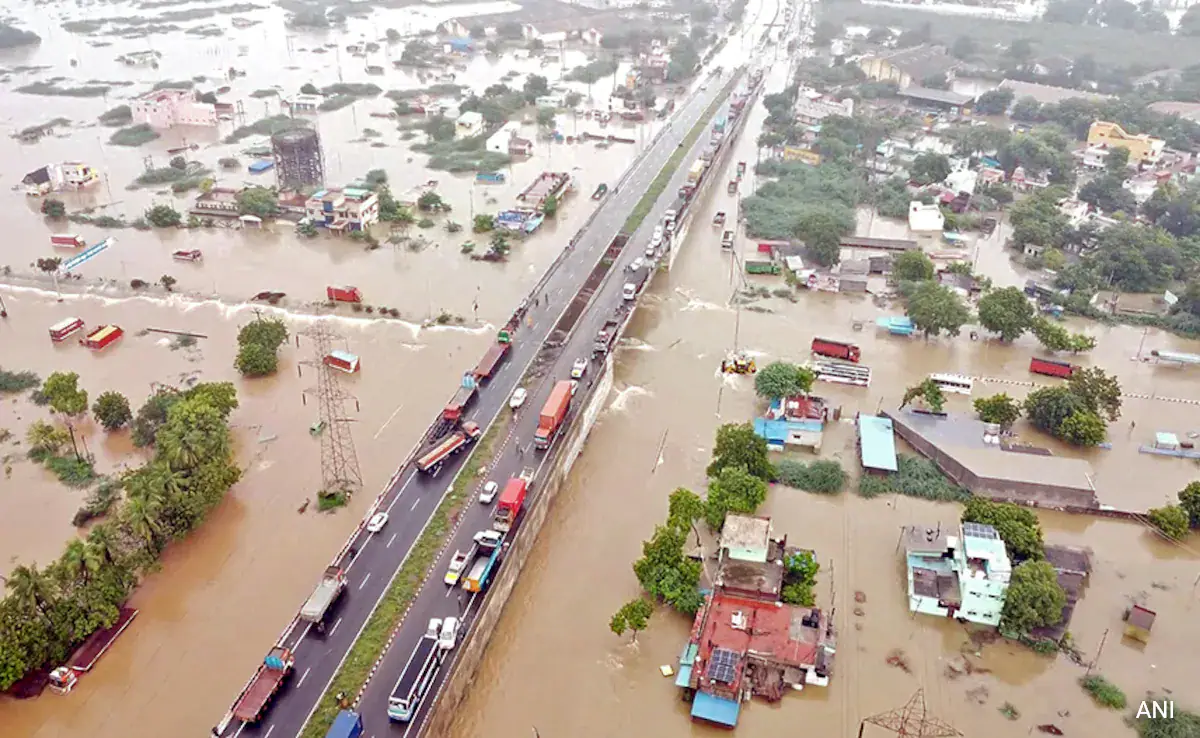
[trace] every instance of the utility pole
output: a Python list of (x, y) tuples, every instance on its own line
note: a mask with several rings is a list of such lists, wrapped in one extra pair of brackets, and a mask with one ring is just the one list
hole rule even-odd
[(299, 334), (311, 339), (313, 346), (313, 359), (301, 363), (315, 368), (317, 372), (317, 385), (315, 389), (319, 403), (319, 416), (323, 426), (321, 433), (321, 457), (322, 487), (318, 494), (325, 497), (341, 494), (350, 495), (362, 488), (362, 477), (349, 424), (354, 421), (344, 416), (344, 406), (346, 401), (354, 399), (356, 412), (358, 408), (358, 401), (342, 389), (333, 373), (335, 369), (324, 363), (324, 357), (330, 353), (333, 342), (341, 337), (323, 322), (319, 322)]
[(1095, 657), (1089, 663), (1084, 676), (1090, 676), (1092, 671), (1098, 663), (1107, 639), (1109, 632), (1107, 628), (1104, 632)]

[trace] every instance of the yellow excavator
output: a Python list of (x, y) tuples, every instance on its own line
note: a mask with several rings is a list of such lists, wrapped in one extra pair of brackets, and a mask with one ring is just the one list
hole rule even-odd
[(754, 360), (743, 353), (732, 353), (721, 363), (721, 371), (724, 373), (741, 374), (746, 375), (756, 373), (756, 365)]

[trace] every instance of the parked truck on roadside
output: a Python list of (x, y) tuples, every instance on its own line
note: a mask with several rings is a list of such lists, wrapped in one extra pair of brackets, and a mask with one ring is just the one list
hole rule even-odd
[(324, 631), (324, 619), (332, 605), (344, 590), (347, 582), (346, 575), (343, 569), (337, 566), (329, 566), (325, 571), (322, 579), (300, 610), (300, 619), (316, 625), (319, 631)]
[(476, 422), (467, 422), (462, 425), (461, 429), (455, 431), (448, 436), (438, 441), (436, 445), (418, 459), (415, 464), (419, 471), (434, 475), (439, 471), (443, 463), (453, 455), (458, 453), (467, 447), (481, 436), (482, 430)]
[(268, 704), (280, 688), (283, 682), (294, 666), (294, 655), (289, 649), (277, 646), (270, 651), (261, 664), (253, 679), (234, 706), (233, 716), (246, 723), (255, 723), (260, 719)]
[(539, 416), (539, 421), (534, 438), (534, 444), (537, 449), (542, 450), (548, 449), (561, 426), (569, 409), (572, 396), (571, 382), (567, 380), (557, 382), (543, 407)]
[(501, 553), (504, 534), (494, 530), (477, 532), (473, 540), (472, 555), (469, 561), (466, 575), (462, 580), (462, 588), (473, 593), (481, 592), (487, 585), (497, 565)]
[(496, 341), (489, 349), (472, 373), (478, 383), (490, 378), (495, 369), (502, 361), (512, 347), (511, 337), (508, 331), (502, 330), (498, 333)]
[(504, 488), (495, 509), (492, 529), (502, 533), (510, 532), (521, 510), (534, 475), (534, 468), (524, 468), (519, 476), (510, 479)]
[(851, 343), (821, 338), (814, 338), (811, 345), (811, 351), (815, 354), (844, 360), (857, 363), (860, 357), (860, 348), (856, 345)]
[(388, 719), (404, 722), (410, 721), (441, 667), (444, 652), (437, 648), (438, 638), (442, 623), (441, 619), (435, 618), (430, 620), (426, 633), (417, 644), (405, 665), (389, 696), (388, 709)]
[(458, 422), (461, 418), (463, 413), (476, 396), (478, 388), (478, 383), (473, 373), (468, 372), (461, 380), (459, 388), (443, 410), (443, 420), (452, 423)]
[(613, 319), (608, 319), (597, 333), (593, 345), (593, 355), (602, 355), (608, 352), (611, 348), (616, 338), (620, 325), (620, 321)]

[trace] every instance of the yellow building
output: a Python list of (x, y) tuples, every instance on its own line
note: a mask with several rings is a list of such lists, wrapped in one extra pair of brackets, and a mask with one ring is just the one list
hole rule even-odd
[(870, 80), (883, 82), (890, 81), (897, 83), (900, 89), (916, 86), (924, 86), (935, 78), (942, 78), (952, 81), (957, 62), (948, 55), (943, 47), (937, 46), (921, 45), (913, 48), (900, 50), (877, 56), (868, 56), (858, 60), (857, 65)]
[(1089, 146), (1110, 148), (1119, 147), (1128, 149), (1131, 163), (1144, 164), (1153, 164), (1160, 160), (1166, 141), (1143, 134), (1134, 135), (1127, 133), (1119, 124), (1097, 120), (1092, 123), (1089, 129), (1087, 141)]

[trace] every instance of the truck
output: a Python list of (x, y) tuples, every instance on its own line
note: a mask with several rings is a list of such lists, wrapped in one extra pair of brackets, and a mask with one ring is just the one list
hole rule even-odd
[(726, 125), (726, 119), (722, 117), (716, 120), (713, 125), (713, 132), (718, 133), (724, 132)]
[(568, 412), (572, 396), (571, 383), (568, 379), (557, 382), (541, 411), (537, 428), (534, 438), (534, 444), (537, 449), (542, 450), (548, 449)]
[(502, 330), (498, 333), (496, 342), (491, 346), (472, 373), (477, 382), (490, 378), (491, 374), (511, 349), (511, 336), (507, 330)]
[(416, 466), (419, 471), (433, 475), (437, 474), (446, 459), (468, 447), (471, 443), (478, 439), (482, 432), (478, 424), (474, 422), (467, 422), (459, 429), (437, 442), (437, 444), (416, 461)]
[(473, 593), (481, 592), (486, 587), (497, 564), (502, 550), (503, 534), (493, 531), (482, 531), (474, 537), (473, 555), (468, 566), (466, 577), (462, 581), (462, 588)]
[(351, 286), (344, 287), (330, 286), (326, 287), (327, 300), (338, 302), (360, 303), (362, 300), (362, 293), (358, 288)]
[(689, 169), (687, 177), (687, 182), (693, 186), (699, 182), (705, 170), (706, 166), (705, 162), (698, 160), (693, 163)]
[(733, 179), (728, 182), (727, 187), (727, 193), (732, 195), (737, 193), (738, 189), (738, 179)]
[(324, 738), (360, 738), (363, 732), (363, 726), (360, 714), (347, 710), (342, 710), (336, 717), (333, 724)]
[(1067, 362), (1060, 361), (1036, 357), (1032, 357), (1030, 362), (1029, 371), (1032, 373), (1063, 378), (1070, 378), (1078, 367)]
[(404, 722), (410, 721), (441, 667), (443, 652), (437, 646), (441, 620), (436, 618), (430, 621), (426, 633), (416, 645), (391, 692), (388, 703), (388, 719)]
[(620, 324), (619, 320), (613, 319), (608, 319), (597, 333), (593, 345), (593, 355), (602, 355), (608, 352), (616, 338)]
[(741, 180), (744, 176), (746, 169), (746, 162), (741, 161), (737, 163), (736, 173), (737, 179)]
[(856, 344), (821, 338), (814, 338), (811, 345), (811, 351), (815, 354), (844, 360), (857, 363), (860, 357), (860, 349)]
[(324, 618), (330, 608), (344, 590), (347, 582), (346, 574), (341, 567), (334, 565), (326, 569), (320, 582), (300, 610), (300, 619), (317, 625), (319, 630), (323, 630), (323, 624)]
[(473, 400), (477, 392), (478, 384), (473, 372), (469, 372), (464, 375), (457, 391), (445, 407), (443, 411), (443, 419), (451, 423), (456, 423), (460, 420), (465, 409)]
[(270, 701), (294, 666), (294, 656), (290, 649), (278, 646), (270, 651), (263, 661), (251, 682), (238, 700), (233, 709), (234, 717), (246, 723), (254, 723), (258, 721)]
[(532, 481), (534, 474), (533, 468), (525, 468), (518, 477), (510, 478), (502, 492), (496, 507), (493, 522), (493, 529), (502, 533), (509, 532), (522, 508), (529, 486)]
[(80, 248), (86, 246), (86, 243), (81, 236), (74, 234), (54, 234), (50, 236), (50, 241), (53, 246), (73, 248)]

